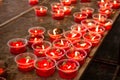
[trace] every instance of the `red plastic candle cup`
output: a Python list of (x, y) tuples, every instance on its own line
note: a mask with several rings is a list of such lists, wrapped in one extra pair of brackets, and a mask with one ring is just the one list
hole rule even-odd
[(27, 51), (27, 46), (26, 48), (27, 44), (27, 40), (22, 38), (16, 38), (9, 40), (7, 43), (8, 47), (9, 45), (9, 49), (11, 53), (11, 54), (16, 55)]
[(70, 6), (71, 4), (71, 0), (61, 0), (59, 1), (63, 4), (62, 5), (66, 6)]
[(64, 11), (64, 15), (70, 15), (71, 13), (72, 7), (70, 6), (63, 6)]
[(68, 40), (66, 39), (56, 39), (58, 40), (54, 40), (53, 43), (53, 47), (60, 48), (60, 49), (64, 49), (65, 51), (69, 49), (71, 46), (70, 44), (72, 43)]
[(49, 9), (45, 6), (35, 6), (34, 8), (36, 16), (40, 17), (48, 15), (47, 14), (47, 10)]
[(0, 80), (7, 80), (3, 77), (0, 77)]
[(15, 57), (15, 61), (17, 65), (19, 71), (20, 70), (22, 72), (28, 72), (33, 70), (34, 68), (34, 63), (37, 58), (36, 55), (35, 55), (32, 53), (26, 52), (28, 53), (22, 53), (16, 56)]
[(74, 20), (76, 23), (80, 23), (82, 20), (87, 19), (88, 15), (86, 13), (76, 12), (74, 13), (73, 14)]
[(101, 35), (96, 33), (87, 33), (83, 35), (84, 40), (86, 40), (92, 43), (92, 47), (93, 47), (97, 46), (100, 42), (101, 38)]
[(88, 7), (83, 7), (79, 9), (81, 10), (80, 11), (83, 13), (88, 15), (88, 17), (92, 17), (93, 11), (94, 13), (94, 8)]
[(89, 29), (87, 30), (91, 33), (97, 33), (101, 35), (102, 37), (104, 34), (105, 30), (104, 26), (97, 24), (99, 25), (97, 25), (94, 27), (87, 28)]
[(113, 22), (113, 20), (109, 19), (108, 19), (104, 22), (106, 23), (103, 23), (99, 24), (105, 27), (105, 30), (111, 30)]
[(91, 0), (80, 0), (80, 2), (84, 3), (89, 2), (91, 2)]
[(73, 31), (77, 31), (77, 32), (82, 34), (82, 35), (86, 33), (87, 31), (87, 27), (83, 25), (79, 24), (73, 24), (71, 27), (72, 32)]
[(119, 9), (120, 7), (120, 1), (118, 0), (113, 0), (112, 2), (111, 0), (112, 6), (112, 8), (115, 9)]
[(94, 13), (96, 14), (92, 14), (94, 15), (92, 16), (94, 20), (100, 23), (103, 23), (107, 20), (107, 16), (104, 14), (98, 13)]
[(97, 1), (99, 7), (101, 6), (99, 5), (103, 5), (110, 2), (107, 0), (99, 0), (101, 1)]
[(101, 4), (99, 6), (100, 8), (105, 9), (111, 9), (112, 8), (112, 4), (109, 2), (105, 2), (107, 3)]
[(79, 62), (75, 60), (71, 59), (63, 59), (59, 61), (58, 61), (56, 65), (56, 67), (58, 71), (60, 77), (64, 79), (72, 79), (76, 77), (78, 73), (78, 70), (80, 66)]
[(53, 19), (58, 20), (63, 20), (64, 18), (64, 9), (59, 9), (53, 12), (51, 12), (52, 16)]
[(54, 47), (53, 47), (49, 49), (45, 52), (45, 54), (46, 56), (53, 59), (57, 61), (63, 59), (65, 54), (65, 50), (63, 49), (58, 48)]
[(59, 10), (61, 8), (62, 4), (58, 2), (55, 2), (51, 3), (51, 8), (53, 12)]
[(39, 2), (39, 0), (28, 0), (30, 5), (33, 6), (38, 4)]
[(44, 27), (40, 27), (39, 26), (35, 27), (32, 27), (28, 29), (29, 35), (32, 37), (44, 35), (44, 34), (46, 30)]
[(53, 75), (55, 71), (55, 67), (56, 61), (53, 59), (46, 57), (41, 57), (43, 58), (39, 58), (35, 61), (34, 65), (36, 70), (36, 74), (41, 77), (49, 77)]
[(96, 26), (98, 23), (96, 20), (92, 19), (86, 19), (81, 21), (81, 25), (86, 26), (88, 28)]
[(88, 56), (92, 46), (92, 43), (86, 40), (76, 40), (78, 41), (74, 41), (72, 44), (75, 49), (81, 49), (86, 51)]
[(39, 42), (42, 42), (44, 38), (44, 36), (43, 35), (34, 37), (32, 37), (29, 35), (27, 36), (26, 37), (26, 38), (28, 42), (28, 47), (31, 48), (32, 48), (32, 44)]
[(59, 28), (54, 28), (56, 29), (51, 29), (47, 31), (47, 32), (50, 37), (50, 41), (53, 42), (54, 40), (62, 38), (64, 30)]
[(77, 2), (77, 0), (71, 0), (71, 4), (76, 4)]
[(81, 49), (78, 49), (74, 48), (72, 49), (68, 49), (70, 50), (66, 51), (66, 55), (68, 59), (72, 59), (77, 61), (81, 64), (79, 65), (83, 65), (85, 62), (85, 60), (87, 56), (87, 52), (85, 50)]
[(76, 31), (72, 31), (71, 30), (64, 32), (64, 36), (66, 39), (71, 41), (72, 42), (76, 40), (79, 40), (82, 36), (82, 34)]
[(48, 49), (50, 49), (52, 45), (51, 44), (49, 41), (41, 41), (43, 42), (34, 43), (32, 46), (33, 50), (35, 55), (39, 57), (45, 57), (46, 56), (45, 53)]

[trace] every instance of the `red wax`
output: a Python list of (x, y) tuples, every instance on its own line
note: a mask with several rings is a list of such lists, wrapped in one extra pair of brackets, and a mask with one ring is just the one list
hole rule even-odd
[(22, 58), (18, 60), (18, 63), (21, 63), (19, 64), (18, 65), (18, 69), (21, 71), (26, 72), (30, 71), (34, 69), (33, 62), (34, 64), (34, 60), (33, 59), (29, 59), (28, 63), (26, 58)]
[(76, 12), (72, 15), (74, 16), (74, 21), (78, 23), (79, 23), (83, 20), (87, 18), (88, 15), (86, 13)]
[(60, 0), (63, 5), (66, 6), (70, 6), (71, 4), (71, 0)]
[(81, 37), (82, 36), (81, 33), (79, 33), (75, 31), (66, 31), (64, 34), (64, 36), (66, 39), (71, 41), (72, 42), (76, 40), (79, 40)]
[(36, 16), (45, 16), (47, 13), (47, 7), (43, 6), (37, 6), (39, 7), (35, 7), (35, 10)]
[(112, 5), (112, 8), (115, 9), (119, 9), (120, 7), (120, 1), (118, 0), (113, 0), (115, 1), (111, 1)]
[(57, 39), (59, 40), (55, 40), (53, 41), (53, 45), (54, 47), (62, 49), (67, 50), (70, 48), (70, 41), (66, 39)]
[(57, 20), (61, 20), (64, 19), (64, 10), (63, 9), (59, 9), (59, 10), (52, 12), (52, 15), (53, 19)]
[(57, 64), (57, 66), (58, 72), (60, 77), (66, 79), (71, 79), (75, 77), (76, 77), (76, 76), (78, 72), (79, 71), (77, 71), (79, 67), (79, 63), (77, 61), (66, 59), (62, 59), (64, 60), (60, 60)]
[(83, 35), (83, 38), (88, 41), (91, 42), (93, 47), (98, 45), (101, 39), (101, 35), (96, 33), (97, 34), (93, 33), (87, 33)]
[(44, 57), (45, 58), (42, 58), (38, 59), (36, 63), (35, 64), (36, 72), (38, 76), (44, 77), (48, 77), (53, 75), (55, 71), (55, 61), (52, 60)]
[(73, 4), (76, 4), (77, 2), (77, 0), (71, 0), (72, 5)]
[(53, 59), (58, 60), (62, 59), (64, 57), (65, 53), (64, 49), (50, 48), (52, 49), (47, 50), (46, 55), (47, 56)]
[(71, 13), (71, 8), (72, 10), (71, 6), (64, 6), (64, 15), (70, 15)]
[(85, 50), (88, 54), (88, 56), (92, 46), (92, 43), (91, 42), (83, 40), (79, 40), (74, 42), (73, 41), (73, 46), (77, 49), (81, 49)]
[(105, 15), (107, 15), (107, 17), (110, 17), (112, 13), (112, 9), (101, 9), (103, 8), (99, 9), (99, 13)]
[(34, 49), (34, 54), (39, 57), (43, 57), (47, 55), (45, 55), (46, 50), (50, 49), (51, 47), (51, 43), (46, 41), (44, 41), (42, 42), (35, 43), (32, 45), (33, 51)]
[(42, 42), (44, 38), (43, 36), (39, 36), (33, 37), (28, 36), (27, 38), (28, 40), (28, 45), (31, 49), (32, 45), (33, 44), (38, 42)]
[(77, 50), (77, 49), (70, 50), (72, 49), (68, 50), (66, 55), (67, 55), (68, 58), (73, 59), (79, 62), (81, 66), (82, 65), (83, 65), (85, 61), (85, 59), (87, 55), (86, 51), (82, 50), (83, 49), (79, 50), (81, 49)]
[(31, 36), (31, 37), (40, 36), (44, 34), (45, 30), (45, 28), (41, 27), (33, 27), (28, 30), (28, 31)]
[(51, 4), (51, 7), (53, 12), (59, 10), (61, 8), (62, 4), (57, 2), (55, 2)]
[(79, 2), (91, 2), (91, 0), (82, 0)]
[(25, 52), (27, 50), (26, 47), (27, 44), (23, 41), (21, 40), (16, 40), (18, 41), (13, 41), (8, 44), (9, 46), (10, 44), (10, 52), (15, 55), (17, 55), (17, 54)]
[(94, 11), (94, 9), (90, 7), (84, 7), (80, 9), (81, 12), (88, 15), (88, 17), (91, 17)]
[(86, 33), (87, 29), (87, 27), (83, 25), (79, 24), (75, 24), (71, 26), (71, 30), (78, 31), (76, 32), (82, 33), (82, 35)]
[(29, 4), (32, 6), (37, 5), (39, 2), (39, 0), (29, 0)]

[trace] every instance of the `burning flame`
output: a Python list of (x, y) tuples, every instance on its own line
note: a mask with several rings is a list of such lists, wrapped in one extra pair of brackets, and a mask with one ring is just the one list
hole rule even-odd
[(43, 9), (44, 8), (40, 7), (40, 11), (43, 11)]
[(35, 30), (35, 33), (37, 33), (37, 30)]
[(115, 4), (117, 4), (117, 1), (115, 0), (112, 2)]
[(29, 61), (29, 59), (27, 59), (26, 62), (27, 64)]
[(77, 57), (79, 53), (78, 51), (75, 51), (75, 57)]
[(92, 39), (90, 40), (94, 41), (95, 37), (96, 36), (92, 37)]
[(53, 32), (54, 35), (56, 35), (56, 29), (54, 29)]
[(72, 37), (74, 37), (78, 34), (72, 33)]
[(81, 31), (81, 27), (78, 27), (78, 31)]
[(92, 26), (94, 24), (92, 23), (88, 23), (88, 26)]
[(97, 26), (95, 31), (98, 32), (99, 28), (99, 26)]
[(16, 44), (17, 48), (19, 45), (20, 44)]
[(68, 68), (69, 69), (73, 66), (69, 65)]
[(111, 23), (112, 22), (108, 22), (104, 25), (110, 25)]
[(85, 44), (87, 43), (83, 43), (79, 45), (84, 46), (87, 45)]
[(104, 0), (101, 0), (101, 2), (104, 2)]
[(55, 56), (54, 52), (49, 53), (53, 56)]
[(45, 66), (47, 66), (47, 63), (42, 64)]
[(61, 41), (61, 45), (64, 45), (64, 43), (62, 39)]
[(43, 44), (42, 47), (43, 51), (45, 48), (45, 46)]

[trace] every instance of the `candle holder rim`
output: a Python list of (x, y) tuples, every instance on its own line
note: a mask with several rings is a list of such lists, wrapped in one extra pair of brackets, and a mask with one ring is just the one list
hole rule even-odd
[(95, 25), (99, 23), (95, 20), (93, 19), (85, 19), (81, 21), (81, 25), (87, 26), (86, 25), (86, 24), (82, 23), (87, 21), (87, 23), (91, 22), (91, 21), (95, 23)]
[[(84, 59), (87, 57), (87, 52), (84, 50), (82, 49), (72, 48), (77, 51), (83, 51), (85, 55), (81, 58)], [(71, 49), (68, 49), (66, 52), (66, 57), (68, 57), (68, 59), (72, 59), (72, 57), (68, 56), (68, 54), (72, 54), (68, 52), (71, 51)], [(75, 58), (74, 60), (76, 60)], [(78, 59), (78, 61), (79, 61), (79, 60)], [(72, 51), (73, 51), (73, 50), (72, 50)]]
[(28, 29), (28, 33), (30, 34), (31, 33), (30, 30), (35, 29), (40, 29), (41, 30), (42, 28), (43, 32), (42, 34), (44, 34), (46, 30), (44, 27), (36, 26), (37, 27), (32, 27)]
[(101, 15), (102, 16), (106, 17), (107, 20), (107, 16), (108, 15), (99, 13), (95, 13), (91, 16), (93, 17)]
[[(37, 59), (37, 56), (31, 52), (24, 52), (26, 53), (21, 53), (17, 55), (16, 55), (14, 59), (16, 63), (22, 65), (26, 65), (33, 64), (35, 61), (34, 61), (30, 63), (26, 63), (26, 64), (18, 62), (17, 60), (18, 58), (21, 59), (18, 57), (23, 57), (24, 59), (25, 56), (29, 56), (29, 57), (34, 59), (35, 60)], [(31, 56), (30, 57), (30, 55), (31, 55)]]
[(17, 40), (19, 41), (20, 39), (23, 43), (24, 41), (24, 44), (18, 47), (21, 47), (26, 46), (28, 42), (27, 39), (21, 38), (12, 38), (14, 39), (10, 39), (7, 43), (8, 46), (12, 48), (16, 48), (16, 46), (11, 46), (10, 43)]
[(73, 15), (73, 17), (76, 17), (77, 14), (83, 14), (81, 15), (85, 14), (86, 16), (83, 17), (87, 18), (88, 16), (88, 14), (80, 12), (74, 12)]
[(53, 63), (54, 61), (54, 65), (51, 67), (47, 69), (44, 70), (49, 70), (55, 67), (56, 67), (56, 61), (54, 59), (47, 57), (40, 57), (39, 59), (38, 57), (36, 61), (35, 59), (34, 66), (35, 68), (41, 70), (42, 70), (42, 68), (38, 68), (36, 64), (39, 60), (44, 59), (48, 59), (52, 60)]
[(93, 13), (95, 10), (95, 9), (91, 7), (81, 7), (80, 10), (82, 13), (83, 9), (91, 9)]
[(47, 10), (48, 10), (48, 7), (47, 6), (39, 5), (41, 6), (37, 5), (33, 7), (35, 11), (37, 9), (43, 8)]
[[(69, 72), (73, 72), (78, 70), (80, 66), (79, 62), (75, 60), (71, 59), (61, 59), (63, 60), (59, 60), (56, 64), (56, 68), (61, 71), (66, 73)], [(76, 69), (69, 71), (65, 71), (59, 68), (58, 66), (61, 62), (66, 61), (68, 61), (66, 60), (75, 62), (78, 66), (77, 65)]]
[[(50, 32), (53, 32), (53, 29), (50, 29), (46, 32), (49, 34), (51, 34)], [(62, 31), (61, 36), (65, 31), (66, 30), (62, 29), (63, 33)], [(52, 34), (52, 35), (56, 35), (55, 34)], [(58, 35), (60, 34), (56, 34), (57, 35)]]
[(45, 42), (45, 43), (49, 44), (49, 47), (48, 48), (52, 47), (52, 46), (51, 42), (47, 41), (43, 40), (45, 41), (37, 42), (32, 44), (32, 49), (35, 50), (37, 48), (34, 47), (36, 44)]

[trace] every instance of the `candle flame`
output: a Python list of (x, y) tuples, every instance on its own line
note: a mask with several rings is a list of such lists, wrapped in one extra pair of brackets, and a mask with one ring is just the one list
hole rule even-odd
[(45, 66), (47, 66), (47, 63), (42, 64)]
[(104, 25), (106, 26), (111, 24), (111, 22), (108, 22)]
[(19, 45), (20, 44), (16, 44), (17, 48)]
[(75, 57), (77, 57), (79, 53), (78, 51), (75, 51)]
[(87, 43), (83, 43), (79, 45), (84, 46), (87, 45), (85, 44)]
[(40, 7), (40, 11), (43, 11), (43, 9), (44, 8)]
[(101, 17), (100, 13), (98, 17), (98, 18), (100, 22)]
[(74, 37), (78, 34), (72, 33), (72, 37)]
[(27, 64), (29, 61), (29, 59), (27, 59), (26, 62)]
[(42, 47), (43, 51), (45, 48), (45, 46), (43, 44)]
[(54, 29), (53, 32), (54, 35), (56, 35), (56, 30), (58, 29)]
[(69, 65), (68, 68), (69, 69), (73, 66)]
[(117, 4), (117, 1), (115, 0), (112, 2), (115, 4)]
[(61, 41), (61, 45), (64, 45), (64, 43), (62, 39)]
[(105, 3), (104, 7), (105, 5), (105, 9), (107, 7), (107, 3)]
[(37, 30), (35, 30), (35, 33), (37, 33)]
[(34, 38), (34, 41), (37, 41), (37, 38)]
[(53, 56), (55, 56), (54, 52), (49, 53)]
[(81, 31), (81, 27), (78, 27), (78, 31)]
[(96, 36), (92, 37), (92, 39), (90, 40), (94, 41), (95, 37)]
[(99, 26), (96, 27), (96, 32), (98, 32), (99, 28)]
[(92, 26), (94, 24), (92, 23), (88, 23), (88, 26)]
[(101, 0), (101, 2), (104, 2), (104, 0)]

